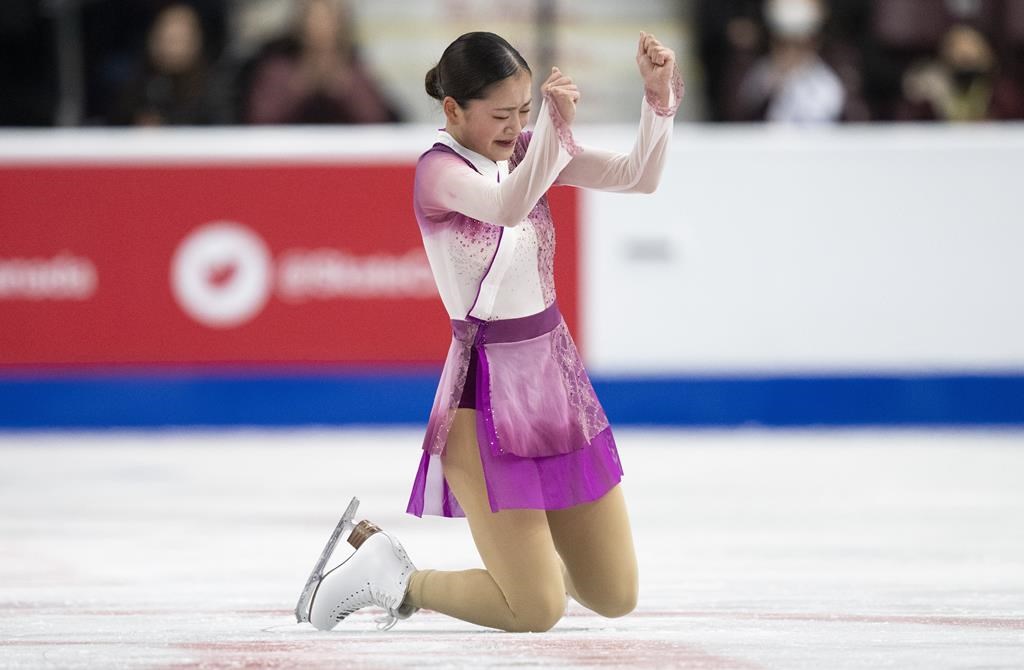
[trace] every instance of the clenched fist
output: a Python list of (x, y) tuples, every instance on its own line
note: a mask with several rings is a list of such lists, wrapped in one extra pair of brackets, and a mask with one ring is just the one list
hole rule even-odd
[(641, 31), (636, 58), (639, 70), (643, 80), (645, 89), (649, 90), (659, 97), (662, 103), (667, 105), (670, 98), (670, 91), (671, 79), (675, 68), (676, 60), (674, 51), (664, 46), (652, 35)]
[(551, 101), (567, 124), (571, 124), (575, 117), (576, 105), (580, 98), (579, 90), (570, 77), (562, 73), (557, 67), (553, 67), (550, 75), (541, 87), (542, 94), (551, 97)]

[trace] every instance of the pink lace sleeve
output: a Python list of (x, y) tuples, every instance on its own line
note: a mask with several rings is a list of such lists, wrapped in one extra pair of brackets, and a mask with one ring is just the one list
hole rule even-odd
[(673, 71), (670, 79), (671, 101), (661, 101), (658, 93), (649, 88), (645, 88), (645, 98), (657, 115), (662, 116), (673, 116), (676, 112), (682, 100), (685, 93), (685, 85), (681, 75), (677, 67), (673, 67)]
[(573, 158), (582, 152), (582, 148), (575, 142), (570, 126), (561, 115), (553, 99), (549, 94), (545, 94), (545, 99), (548, 104), (548, 109), (552, 124), (554, 126), (559, 142)]

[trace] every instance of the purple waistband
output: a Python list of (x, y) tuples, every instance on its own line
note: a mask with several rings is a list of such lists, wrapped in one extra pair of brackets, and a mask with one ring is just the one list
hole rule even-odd
[[(490, 321), (477, 320), (469, 321), (451, 319), (453, 333), (456, 339), (467, 344), (478, 344), (522, 341), (534, 338), (549, 332), (559, 325), (562, 319), (556, 301), (539, 313), (523, 317)], [(480, 326), (475, 332), (475, 340), (473, 327)]]

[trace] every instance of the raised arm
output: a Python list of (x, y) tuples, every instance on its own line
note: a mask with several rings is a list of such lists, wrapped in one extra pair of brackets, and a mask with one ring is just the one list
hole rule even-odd
[[(525, 155), (514, 171), (499, 183), (478, 173), (472, 168), (453, 156), (435, 152), (429, 155), (420, 166), (417, 176), (417, 192), (421, 194), (421, 206), (427, 216), (456, 211), (477, 220), (503, 226), (515, 226), (523, 220), (553, 183), (557, 176), (579, 150), (573, 142), (570, 125), (575, 103), (570, 91), (547, 88), (534, 132)], [(560, 107), (570, 112), (570, 120), (566, 119)]]
[[(650, 193), (656, 188), (665, 162), (674, 125), (672, 114), (659, 114), (659, 108), (646, 95), (642, 104), (639, 131), (630, 153), (618, 153), (582, 144), (582, 150), (562, 171), (556, 180), (556, 184), (628, 193)], [(667, 108), (674, 112), (679, 99), (673, 91), (674, 100)]]
[(659, 182), (673, 128), (673, 118), (684, 94), (683, 83), (675, 64), (674, 52), (660, 45), (650, 34), (642, 33), (638, 46), (637, 61), (644, 83), (645, 91), (638, 134), (631, 153), (625, 154), (584, 146), (582, 150), (558, 176), (556, 183), (619, 192), (653, 192)]

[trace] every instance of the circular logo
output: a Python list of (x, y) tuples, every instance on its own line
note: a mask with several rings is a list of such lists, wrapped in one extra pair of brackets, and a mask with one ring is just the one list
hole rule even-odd
[(193, 230), (179, 245), (172, 260), (171, 275), (172, 290), (179, 304), (186, 313), (204, 325), (215, 328), (228, 328), (238, 326), (250, 320), (261, 311), (270, 296), (272, 277), (272, 259), (266, 244), (257, 234), (247, 227), (238, 223), (221, 221), (208, 223)]

